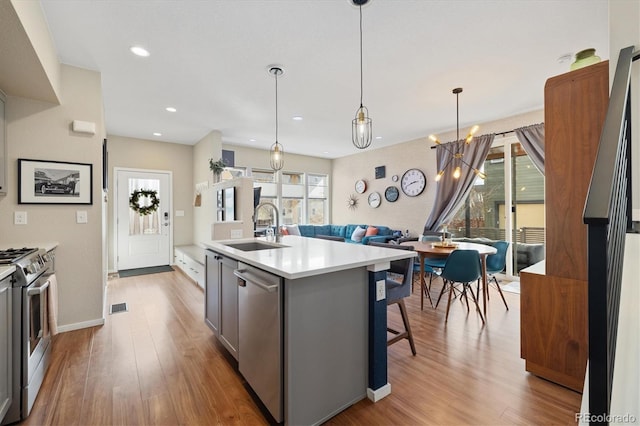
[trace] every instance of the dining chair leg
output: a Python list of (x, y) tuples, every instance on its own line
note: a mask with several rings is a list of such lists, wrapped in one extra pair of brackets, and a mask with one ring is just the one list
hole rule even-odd
[(505, 306), (506, 309), (509, 310), (508, 306), (502, 291), (496, 278), (495, 275), (491, 277), (494, 281), (501, 297)]
[(437, 308), (443, 294), (444, 293), (447, 286), (447, 281), (443, 279), (443, 285), (439, 294), (439, 296), (436, 303), (435, 308)]
[(472, 297), (478, 313), (479, 314), (483, 324), (485, 324), (485, 320), (481, 310), (479, 306), (478, 300), (475, 295), (472, 288), (470, 287), (469, 289), (471, 293)]
[[(424, 283), (422, 287), (422, 292), (421, 299), (426, 295), (432, 308), (434, 307), (432, 299), (430, 295), (430, 293), (426, 285), (427, 284), (423, 282), (425, 281), (421, 281)], [(421, 306), (422, 308), (422, 303)]]
[(450, 287), (449, 290), (448, 300), (445, 317), (445, 323), (448, 322), (448, 316), (450, 308), (451, 301), (453, 290), (453, 282), (448, 286)]
[[(470, 312), (469, 304), (467, 294), (467, 287), (469, 287), (469, 284), (467, 283), (463, 283), (463, 288), (461, 296), (461, 303), (462, 301), (462, 296), (464, 296), (468, 313)], [(472, 293), (472, 289), (470, 288), (469, 289)]]

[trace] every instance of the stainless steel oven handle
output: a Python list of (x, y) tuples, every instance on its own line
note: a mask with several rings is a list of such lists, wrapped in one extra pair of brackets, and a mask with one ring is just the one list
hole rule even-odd
[(42, 294), (44, 290), (48, 288), (51, 282), (47, 280), (44, 284), (38, 287), (32, 288), (28, 288), (26, 292), (27, 296), (30, 296)]
[(274, 292), (278, 290), (279, 285), (272, 285), (253, 274), (244, 269), (238, 270), (234, 270), (234, 275), (243, 280), (247, 282), (250, 282), (268, 292)]

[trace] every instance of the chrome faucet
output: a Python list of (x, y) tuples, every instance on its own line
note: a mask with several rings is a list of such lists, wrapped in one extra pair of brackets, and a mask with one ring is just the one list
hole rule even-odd
[(275, 212), (276, 219), (276, 223), (275, 236), (276, 242), (280, 242), (281, 236), (280, 228), (279, 223), (279, 213), (278, 209), (273, 203), (269, 202), (261, 202), (256, 207), (254, 211), (253, 219), (254, 223), (257, 223), (258, 217), (257, 212), (258, 214), (258, 211), (261, 207), (268, 206), (272, 207)]

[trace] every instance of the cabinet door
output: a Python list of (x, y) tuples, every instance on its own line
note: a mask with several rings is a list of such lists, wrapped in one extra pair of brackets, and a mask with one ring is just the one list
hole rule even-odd
[(0, 421), (2, 421), (12, 402), (12, 355), (12, 319), (11, 280), (7, 278), (0, 282)]
[(233, 273), (238, 264), (235, 260), (226, 257), (222, 257), (221, 262), (221, 288), (220, 321), (220, 339), (223, 344), (237, 360), (238, 357), (238, 291), (237, 278)]
[(205, 289), (205, 323), (214, 331), (215, 335), (219, 335), (220, 311), (220, 256), (213, 252), (207, 251), (206, 254), (205, 276), (206, 274)]

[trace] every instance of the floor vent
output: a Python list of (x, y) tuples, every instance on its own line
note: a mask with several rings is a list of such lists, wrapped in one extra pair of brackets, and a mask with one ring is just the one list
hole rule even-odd
[(112, 304), (110, 308), (110, 314), (118, 313), (123, 312), (127, 312), (128, 310), (127, 303), (118, 303), (116, 304)]

